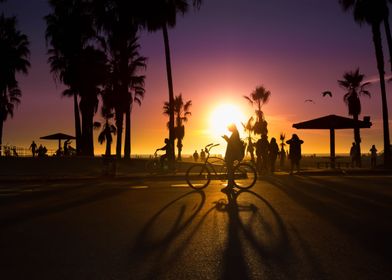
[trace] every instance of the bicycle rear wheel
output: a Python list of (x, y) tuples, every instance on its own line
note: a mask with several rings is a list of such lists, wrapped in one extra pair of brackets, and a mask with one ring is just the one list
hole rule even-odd
[(210, 173), (208, 169), (205, 165), (193, 165), (187, 170), (186, 175), (186, 180), (190, 187), (194, 188), (195, 189), (202, 189), (206, 187), (207, 187), (211, 180), (210, 175)]
[(234, 169), (234, 183), (238, 188), (242, 189), (246, 189), (250, 188), (256, 183), (257, 177), (257, 173), (254, 167), (249, 164), (245, 163), (239, 163)]
[(160, 164), (159, 160), (152, 159), (147, 162), (145, 168), (146, 166), (146, 171), (150, 173), (151, 174), (157, 173), (160, 168)]

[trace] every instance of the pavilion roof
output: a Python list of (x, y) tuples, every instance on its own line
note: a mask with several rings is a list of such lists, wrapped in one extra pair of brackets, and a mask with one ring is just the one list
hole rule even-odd
[[(299, 129), (354, 129), (354, 119), (335, 115), (326, 116), (310, 120), (294, 124), (293, 123), (293, 127)], [(359, 128), (370, 128), (372, 124), (369, 117), (365, 117), (364, 120), (358, 120)]]

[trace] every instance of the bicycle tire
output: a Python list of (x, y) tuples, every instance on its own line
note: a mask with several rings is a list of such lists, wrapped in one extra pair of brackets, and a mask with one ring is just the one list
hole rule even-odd
[(160, 162), (156, 160), (149, 160), (146, 164), (146, 170), (151, 174), (157, 173), (160, 168)]
[(251, 165), (247, 163), (240, 163), (234, 167), (234, 185), (240, 189), (248, 189), (252, 187), (256, 182), (257, 178), (257, 173), (255, 168)]
[(204, 165), (193, 165), (187, 170), (186, 175), (186, 180), (189, 186), (194, 189), (202, 189), (208, 186), (211, 180), (210, 173), (209, 169)]

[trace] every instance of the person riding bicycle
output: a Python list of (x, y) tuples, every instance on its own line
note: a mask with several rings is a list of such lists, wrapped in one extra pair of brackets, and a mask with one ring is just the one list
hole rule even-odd
[(235, 124), (231, 124), (228, 126), (228, 130), (232, 133), (230, 137), (226, 135), (221, 136), (228, 142), (225, 155), (225, 161), (227, 166), (228, 174), (228, 186), (222, 189), (224, 191), (231, 189), (234, 185), (234, 162), (237, 160), (241, 160), (243, 156), (241, 150), (243, 146), (242, 142), (240, 138), (238, 130)]
[(170, 160), (171, 147), (170, 142), (168, 138), (165, 138), (165, 146), (164, 146), (161, 148), (156, 149), (155, 153), (160, 150), (165, 151), (165, 154), (164, 154), (160, 156), (160, 162), (162, 170), (164, 166), (164, 161), (166, 160)]

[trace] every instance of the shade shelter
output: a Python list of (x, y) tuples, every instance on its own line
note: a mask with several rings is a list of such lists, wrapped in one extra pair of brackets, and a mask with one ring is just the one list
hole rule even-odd
[(358, 120), (357, 125), (354, 120), (350, 118), (334, 115), (330, 115), (322, 117), (294, 124), (293, 123), (293, 127), (299, 129), (328, 129), (330, 132), (330, 153), (331, 167), (335, 169), (335, 129), (354, 129), (356, 124), (359, 128), (370, 128), (372, 124), (370, 121), (370, 117), (364, 117), (364, 120)]
[(41, 139), (52, 140), (58, 140), (59, 149), (61, 149), (61, 140), (77, 139), (73, 136), (62, 133), (56, 133), (54, 134), (49, 135), (45, 136), (39, 138)]

